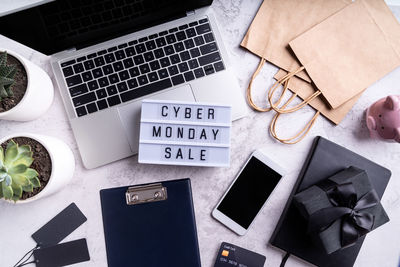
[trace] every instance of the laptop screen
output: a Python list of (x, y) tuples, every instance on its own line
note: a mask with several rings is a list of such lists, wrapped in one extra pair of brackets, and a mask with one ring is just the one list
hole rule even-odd
[(1, 17), (0, 18), (0, 34), (8, 37), (45, 54), (50, 55), (68, 49), (74, 48), (78, 49), (92, 45), (143, 29), (174, 19), (185, 16), (188, 11), (212, 4), (212, 0), (58, 0)]

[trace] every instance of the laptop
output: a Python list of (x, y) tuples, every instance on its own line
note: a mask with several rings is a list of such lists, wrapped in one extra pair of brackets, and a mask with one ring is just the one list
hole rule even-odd
[(0, 33), (47, 55), (51, 55), (51, 64), (70, 123), (77, 142), (84, 166), (90, 169), (136, 154), (138, 149), (141, 101), (148, 98), (162, 100), (193, 101), (228, 104), (232, 105), (232, 120), (243, 117), (248, 110), (244, 100), (244, 93), (240, 89), (229, 64), (229, 60), (214, 18), (208, 7), (212, 4), (212, 0), (58, 0), (52, 1), (38, 2), (36, 6), (29, 6), (25, 9), (0, 17)]

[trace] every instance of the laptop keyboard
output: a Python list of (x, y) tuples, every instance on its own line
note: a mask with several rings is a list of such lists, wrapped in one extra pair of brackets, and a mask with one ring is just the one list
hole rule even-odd
[(82, 56), (61, 63), (62, 70), (77, 116), (79, 117), (136, 99), (140, 97), (209, 75), (225, 69), (222, 59), (208, 20), (208, 18), (200, 20), (145, 37)]

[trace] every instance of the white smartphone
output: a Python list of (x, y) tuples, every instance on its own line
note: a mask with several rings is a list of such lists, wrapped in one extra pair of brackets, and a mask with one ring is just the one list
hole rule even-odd
[(213, 217), (225, 225), (239, 235), (243, 235), (247, 232), (255, 218), (266, 202), (268, 198), (276, 186), (285, 174), (284, 169), (274, 162), (261, 152), (257, 150), (250, 157), (230, 186), (229, 188), (215, 208), (212, 213)]

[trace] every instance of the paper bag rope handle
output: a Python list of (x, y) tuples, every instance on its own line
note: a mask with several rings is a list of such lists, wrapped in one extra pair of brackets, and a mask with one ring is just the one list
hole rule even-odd
[[(270, 132), (271, 134), (274, 138), (282, 143), (287, 144), (295, 144), (299, 142), (304, 139), (304, 138), (309, 132), (313, 126), (315, 124), (316, 120), (320, 114), (320, 111), (317, 111), (310, 121), (306, 124), (304, 128), (294, 136), (290, 138), (286, 139), (279, 138), (276, 132), (276, 125), (278, 118), (283, 114), (279, 113), (276, 113), (272, 120), (270, 127)], [(297, 94), (293, 94), (293, 96), (281, 107), (285, 108), (291, 101), (297, 97)]]
[[(321, 92), (317, 91), (313, 94), (307, 98), (301, 103), (289, 109), (285, 109), (293, 99), (297, 97), (297, 94), (293, 94), (291, 98), (280, 108), (277, 107), (281, 102), (288, 88), (289, 81), (291, 77), (302, 71), (305, 67), (301, 67), (297, 70), (293, 72), (289, 73), (277, 81), (270, 89), (268, 93), (268, 100), (270, 104), (270, 107), (262, 108), (256, 105), (253, 100), (251, 94), (251, 90), (253, 82), (260, 72), (263, 66), (266, 62), (264, 58), (261, 58), (260, 62), (252, 77), (246, 90), (246, 94), (247, 100), (250, 106), (255, 110), (262, 112), (267, 112), (273, 109), (278, 113), (273, 117), (270, 127), (270, 133), (274, 138), (282, 143), (289, 144), (295, 144), (302, 140), (309, 132), (315, 123), (320, 113), (318, 110), (311, 120), (307, 123), (303, 129), (299, 131), (296, 135), (290, 138), (286, 139), (279, 138), (276, 132), (276, 124), (277, 120), (281, 114), (290, 113), (299, 110), (321, 94)], [(283, 90), (277, 102), (273, 103), (272, 98), (275, 92), (279, 85), (283, 85)]]
[[(296, 75), (300, 72), (304, 70), (304, 66), (300, 67), (295, 71), (287, 74), (281, 78), (276, 81), (273, 86), (269, 89), (268, 94), (268, 99), (270, 107), (263, 108), (256, 105), (253, 100), (251, 95), (252, 85), (256, 77), (257, 77), (266, 61), (264, 58), (261, 58), (260, 62), (256, 70), (252, 76), (248, 86), (246, 90), (246, 95), (249, 105), (254, 109), (261, 112), (267, 112), (273, 109), (274, 110), (279, 113), (291, 113), (297, 111), (305, 106), (315, 98), (321, 94), (321, 91), (317, 91), (308, 97), (302, 102), (295, 106), (288, 109), (282, 106), (281, 108), (278, 107), (282, 100), (287, 90), (288, 83), (292, 77)], [(277, 102), (273, 103), (272, 99), (276, 91), (280, 85), (285, 85), (284, 88)]]
[(320, 95), (322, 91), (317, 91), (305, 99), (300, 103), (297, 105), (290, 108), (286, 109), (287, 105), (285, 105), (280, 108), (278, 107), (279, 103), (274, 103), (273, 104), (272, 99), (276, 91), (279, 87), (281, 85), (283, 85), (284, 89), (281, 94), (280, 99), (282, 99), (285, 93), (288, 86), (288, 83), (293, 76), (304, 70), (303, 66), (294, 71), (289, 73), (284, 76), (280, 79), (276, 81), (272, 87), (270, 89), (268, 93), (268, 98), (271, 108), (277, 112), (282, 114), (287, 113), (291, 113), (299, 110), (308, 104), (314, 99)]
[[(246, 90), (246, 94), (247, 100), (249, 104), (253, 109), (258, 111), (261, 112), (267, 112), (271, 110), (273, 109), (270, 107), (262, 108), (256, 105), (253, 101), (251, 94), (252, 86), (253, 82), (260, 72), (262, 68), (265, 63), (265, 59), (263, 58), (261, 58), (260, 62), (257, 68), (252, 76), (248, 86)], [(279, 105), (283, 97), (283, 93), (282, 95), (278, 101), (277, 100), (276, 105)]]

